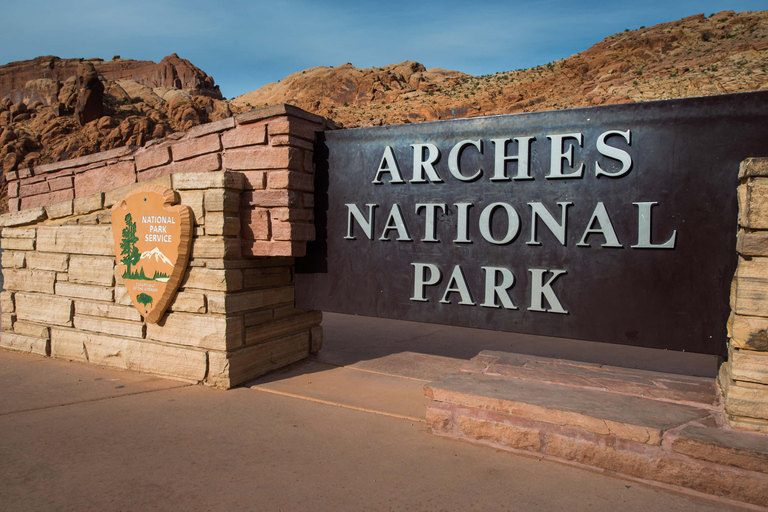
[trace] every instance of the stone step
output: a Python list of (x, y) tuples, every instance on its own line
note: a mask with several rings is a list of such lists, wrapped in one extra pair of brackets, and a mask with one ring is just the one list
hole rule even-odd
[(709, 379), (681, 376), (495, 352), (482, 352), (459, 372), (425, 385), (425, 394), (430, 400), (427, 406), (427, 427), (434, 434), (555, 460), (581, 464), (648, 483), (670, 485), (753, 505), (768, 506), (768, 434), (735, 431), (725, 426), (719, 409), (713, 406), (715, 398), (714, 383)]
[(425, 394), (434, 401), (547, 423), (579, 429), (596, 434), (606, 435), (652, 445), (660, 445), (665, 431), (708, 416), (707, 410), (684, 405), (657, 401), (598, 390), (580, 388), (564, 385), (470, 373), (457, 373), (426, 385)]
[(531, 381), (547, 382), (585, 388), (602, 390), (642, 397), (674, 401), (684, 403), (713, 405), (716, 399), (716, 388), (714, 380), (710, 378), (687, 376), (589, 363), (492, 351), (483, 351), (472, 359), (462, 370), (466, 372), (481, 373)]

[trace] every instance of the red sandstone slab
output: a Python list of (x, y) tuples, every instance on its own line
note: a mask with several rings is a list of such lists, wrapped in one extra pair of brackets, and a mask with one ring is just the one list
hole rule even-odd
[(660, 444), (665, 431), (708, 416), (709, 411), (684, 405), (663, 402), (597, 390), (533, 381), (527, 381), (479, 374), (462, 373), (451, 375), (425, 386), (425, 394), (436, 401), (471, 408), (581, 429), (590, 432), (655, 445)]
[(465, 367), (465, 371), (477, 371), (485, 374), (503, 376), (511, 378), (554, 383), (577, 387), (597, 389), (643, 397), (709, 405), (713, 404), (716, 398), (715, 383), (713, 379), (679, 375), (643, 370), (623, 368), (597, 364), (491, 351), (482, 351)]
[(677, 452), (698, 459), (768, 474), (768, 435), (760, 433), (746, 432), (721, 428), (713, 428), (695, 425), (690, 425), (679, 432), (678, 436), (672, 443), (672, 448)]

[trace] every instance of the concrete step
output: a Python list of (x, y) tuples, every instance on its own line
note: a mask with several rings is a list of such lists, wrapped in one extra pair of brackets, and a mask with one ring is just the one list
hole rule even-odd
[(725, 427), (715, 402), (714, 383), (706, 379), (540, 358), (495, 352), (483, 352), (467, 364), (462, 371), (425, 385), (425, 395), (431, 399), (427, 407), (427, 427), (435, 434), (503, 449), (583, 465), (641, 481), (688, 489), (754, 505), (768, 506), (768, 435), (736, 431)]

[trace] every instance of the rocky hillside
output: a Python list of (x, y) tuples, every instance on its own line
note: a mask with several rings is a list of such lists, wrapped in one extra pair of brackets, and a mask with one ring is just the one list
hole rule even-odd
[(284, 102), (332, 118), (347, 127), (402, 123), (599, 105), (750, 91), (768, 88), (768, 11), (737, 13), (726, 11), (706, 17), (702, 14), (663, 24), (626, 31), (610, 36), (585, 51), (568, 58), (529, 69), (477, 76), (439, 69), (428, 69), (414, 61), (377, 68), (359, 69), (349, 64), (334, 68), (320, 67), (305, 70), (231, 100), (230, 107), (239, 111)]

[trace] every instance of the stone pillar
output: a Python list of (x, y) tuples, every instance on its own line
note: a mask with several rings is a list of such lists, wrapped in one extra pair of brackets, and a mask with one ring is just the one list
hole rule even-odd
[(739, 205), (739, 228), (737, 245), (738, 263), (731, 290), (731, 314), (728, 324), (729, 345), (727, 362), (721, 366), (719, 379), (724, 401), (724, 413), (726, 421), (734, 427), (768, 432), (768, 158), (751, 158), (742, 162), (739, 173), (740, 183), (738, 191)]

